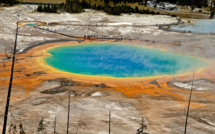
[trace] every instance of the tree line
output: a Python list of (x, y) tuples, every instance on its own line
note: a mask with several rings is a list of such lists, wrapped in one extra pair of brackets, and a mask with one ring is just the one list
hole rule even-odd
[[(58, 9), (64, 10), (70, 13), (79, 13), (83, 12), (85, 8), (87, 8), (104, 11), (106, 13), (114, 15), (119, 15), (122, 13), (132, 13), (149, 14), (161, 14), (158, 12), (156, 12), (148, 10), (143, 9), (141, 10), (137, 5), (135, 8), (127, 5), (125, 4), (129, 2), (132, 2), (132, 0), (119, 0), (114, 1), (108, 0), (104, 0), (104, 4), (103, 5), (95, 3), (96, 4), (92, 5), (90, 0), (86, 1), (87, 0), (82, 0), (81, 2), (78, 0), (66, 0), (66, 3), (62, 3), (57, 5), (56, 4), (52, 5), (48, 4), (48, 6), (46, 5), (39, 5), (37, 9), (38, 12), (47, 12), (52, 13), (52, 7), (55, 14), (56, 13)], [(120, 2), (124, 2), (124, 4), (122, 5), (116, 5)], [(114, 3), (114, 5), (111, 5), (110, 2)], [(139, 1), (141, 0), (137, 0)], [(133, 0), (134, 1), (136, 0)]]
[[(93, 5), (91, 2), (91, 0), (66, 0), (67, 1), (65, 3), (57, 4), (50, 5), (52, 4), (44, 5), (39, 5), (37, 9), (38, 12), (42, 12), (55, 13), (60, 9), (62, 10), (60, 11), (65, 11), (71, 13), (79, 13), (83, 12), (85, 8), (87, 8), (104, 11), (106, 13), (114, 15), (119, 15), (122, 13), (130, 13), (151, 14), (161, 14), (158, 12), (151, 11), (147, 9), (139, 9), (139, 7), (138, 6), (134, 7), (131, 6), (126, 3), (134, 3), (138, 2), (139, 4), (143, 4), (147, 5), (147, 1), (149, 0), (113, 0), (96, 0), (96, 3)], [(208, 6), (208, 0), (157, 0), (157, 3), (162, 2), (168, 2), (181, 5), (186, 5), (195, 6), (200, 8), (204, 6), (204, 7)], [(215, 12), (212, 12), (212, 16), (213, 14)]]
[(19, 1), (15, 0), (0, 0), (0, 5), (3, 4), (5, 5), (3, 6), (12, 6), (19, 3)]
[(37, 11), (40, 12), (54, 13), (57, 13), (57, 10), (58, 8), (56, 4), (52, 4), (51, 6), (51, 4), (45, 5), (40, 4), (37, 8)]
[(145, 9), (147, 10), (143, 9), (141, 11), (137, 5), (135, 8), (134, 8), (130, 6), (125, 5), (119, 6), (114, 6), (114, 7), (109, 5), (103, 6), (98, 5), (97, 7), (96, 3), (93, 7), (92, 5), (92, 9), (98, 10), (102, 10), (107, 13), (109, 14), (116, 15), (120, 15), (122, 13), (126, 13), (130, 14), (133, 13), (148, 14), (153, 14), (151, 15), (157, 14), (161, 14), (158, 12), (150, 11), (149, 9)]

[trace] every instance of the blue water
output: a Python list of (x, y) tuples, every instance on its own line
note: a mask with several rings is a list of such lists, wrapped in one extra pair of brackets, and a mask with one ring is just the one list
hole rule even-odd
[(215, 33), (215, 20), (200, 20), (202, 21), (198, 21), (192, 24), (182, 25), (171, 26), (171, 29), (176, 30), (182, 30), (194, 32), (201, 33)]
[(76, 73), (76, 74), (91, 75), (105, 76), (118, 77), (142, 77), (164, 75), (170, 75), (187, 72), (200, 67), (204, 66), (205, 62), (191, 57), (175, 54), (168, 52), (163, 51), (156, 49), (145, 48), (126, 44), (112, 43), (90, 43), (92, 44), (79, 45), (63, 46), (51, 49), (47, 52), (51, 54), (51, 56), (45, 58), (46, 63), (51, 66), (62, 71)]
[(25, 25), (31, 26), (38, 25), (36, 24), (29, 24), (31, 23)]

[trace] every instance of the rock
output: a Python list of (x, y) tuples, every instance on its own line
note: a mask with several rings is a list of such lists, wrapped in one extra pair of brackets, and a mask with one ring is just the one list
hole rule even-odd
[(99, 92), (94, 92), (96, 93), (91, 94), (91, 96), (96, 97), (101, 96), (103, 95)]

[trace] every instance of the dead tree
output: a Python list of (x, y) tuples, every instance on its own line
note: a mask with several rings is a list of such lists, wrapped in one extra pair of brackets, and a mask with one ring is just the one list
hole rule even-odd
[(76, 133), (74, 134), (78, 134), (78, 129), (80, 125), (81, 119), (82, 114), (81, 113), (78, 123), (76, 130)]
[(14, 125), (13, 128), (12, 132), (13, 130), (13, 134), (17, 134), (15, 133), (17, 132), (16, 125)]
[(56, 133), (56, 116), (55, 114), (55, 118), (54, 127), (54, 134)]
[(5, 49), (5, 55), (6, 59), (10, 59), (11, 57), (11, 55), (8, 55), (5, 47), (4, 51)]
[[(71, 91), (70, 89), (69, 94), (68, 99), (69, 97), (68, 106), (68, 111), (67, 124), (67, 134), (69, 134), (69, 125), (70, 111), (70, 101)], [(71, 89), (72, 87), (72, 77), (71, 79)]]
[(20, 133), (18, 134), (25, 134), (25, 132), (23, 128), (22, 122), (21, 121), (19, 126), (20, 130)]
[(7, 60), (8, 58), (8, 54), (7, 56), (6, 48), (4, 49), (5, 51), (5, 56)]
[(69, 124), (70, 110), (70, 99), (71, 91), (69, 91), (69, 95), (68, 98), (69, 96), (68, 107), (68, 111), (67, 124), (67, 134), (69, 134)]
[(185, 124), (184, 134), (186, 134), (187, 126), (187, 124), (189, 116), (189, 112), (191, 100), (193, 87), (194, 83), (195, 72), (193, 70), (193, 77), (192, 84), (190, 92), (189, 100), (188, 103), (187, 112)]
[(18, 28), (18, 21), (17, 23), (16, 31), (15, 42), (13, 52), (12, 60), (11, 73), (9, 85), (8, 91), (6, 104), (5, 109), (4, 120), (2, 134), (6, 134), (6, 130), (7, 126), (6, 128), (7, 124), (8, 112), (10, 104), (10, 99), (12, 86), (13, 78), (13, 74), (15, 61), (16, 49), (17, 44)]
[(109, 112), (109, 134), (111, 134), (111, 109)]
[(10, 134), (11, 134), (13, 126), (12, 121), (11, 123), (8, 131), (9, 133)]
[(136, 134), (149, 134), (145, 131), (147, 130), (147, 126), (145, 125), (145, 121), (143, 117), (142, 118), (141, 127), (138, 129)]
[(15, 133), (17, 132), (16, 125), (13, 125), (13, 126), (12, 130), (13, 134), (17, 134)]
[(16, 129), (16, 125), (15, 125), (11, 122), (8, 132), (10, 133), (8, 134), (16, 134), (17, 130)]

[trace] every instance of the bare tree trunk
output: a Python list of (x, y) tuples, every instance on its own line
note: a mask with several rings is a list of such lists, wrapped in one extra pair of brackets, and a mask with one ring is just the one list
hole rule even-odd
[(2, 134), (6, 134), (6, 129), (7, 123), (8, 113), (10, 102), (11, 91), (12, 87), (13, 77), (14, 67), (15, 61), (16, 49), (17, 43), (18, 29), (18, 23), (17, 21), (17, 26), (16, 30), (15, 41), (13, 53), (12, 65), (11, 68), (11, 73), (9, 85), (7, 99), (5, 109), (4, 120)]
[(76, 132), (75, 134), (78, 134), (78, 130), (80, 123), (82, 114), (81, 113), (79, 120), (77, 127)]
[(109, 112), (109, 134), (111, 134), (111, 109)]
[(54, 134), (56, 133), (56, 116), (55, 114), (55, 118), (54, 127)]
[(69, 125), (70, 111), (70, 97), (71, 91), (69, 91), (69, 95), (68, 98), (69, 96), (68, 107), (68, 111), (67, 124), (67, 134), (69, 134)]
[(190, 103), (191, 101), (192, 93), (194, 82), (195, 73), (193, 70), (193, 77), (191, 89), (188, 103), (187, 113), (186, 118), (185, 127), (184, 134), (186, 134), (187, 126), (187, 125), (189, 114)]

